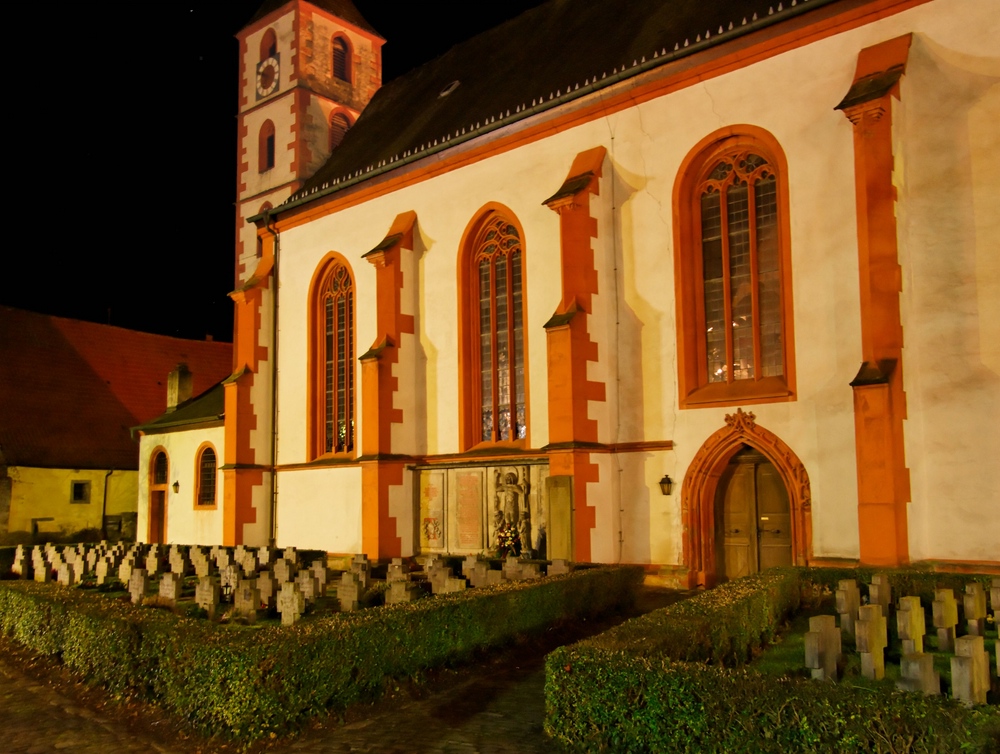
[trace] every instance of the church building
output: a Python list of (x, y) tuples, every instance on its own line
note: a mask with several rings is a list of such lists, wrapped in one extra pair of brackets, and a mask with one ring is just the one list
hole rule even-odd
[(166, 542), (229, 544), (294, 546), (380, 558), (440, 553), (473, 554), (513, 548), (526, 555), (589, 562), (642, 564), (671, 584), (708, 585), (778, 564), (859, 563), (890, 566), (922, 561), (1000, 571), (1000, 170), (1000, 59), (996, 51), (996, 8), (990, 0), (551, 0), (382, 86), (380, 35), (348, 0), (269, 0), (241, 32), (234, 371), (219, 388), (217, 426), (183, 430), (218, 434), (219, 503), (203, 511), (162, 479), (158, 508), (150, 510), (153, 448), (141, 447), (139, 534)]

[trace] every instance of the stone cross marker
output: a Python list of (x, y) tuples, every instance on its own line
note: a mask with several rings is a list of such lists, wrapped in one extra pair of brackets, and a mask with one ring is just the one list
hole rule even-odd
[(883, 616), (888, 618), (892, 604), (892, 592), (887, 574), (878, 573), (880, 574), (873, 574), (869, 588), (869, 604), (877, 604), (881, 606)]
[(196, 604), (207, 612), (210, 619), (214, 617), (217, 611), (220, 599), (220, 587), (216, 578), (205, 575), (200, 577), (195, 593), (195, 598)]
[(280, 593), (278, 597), (278, 609), (282, 617), (282, 626), (288, 626), (292, 625), (300, 620), (301, 616), (305, 609), (305, 600), (297, 585), (293, 583), (284, 583), (281, 587)]
[(991, 582), (990, 595), (990, 602), (995, 618), (1000, 622), (1000, 578), (993, 578)]
[(284, 558), (278, 558), (273, 565), (272, 571), (279, 584), (287, 583), (293, 580), (295, 575), (296, 569), (292, 562)]
[(855, 580), (840, 580), (836, 594), (836, 603), (837, 611), (840, 616), (842, 630), (851, 637), (855, 636), (855, 622), (858, 617), (858, 610), (860, 606), (860, 593)]
[(77, 583), (75, 566), (64, 562), (58, 566), (57, 575), (57, 579), (58, 583), (64, 586), (72, 586)]
[(137, 568), (132, 568), (128, 586), (131, 597), (132, 604), (140, 604), (145, 596), (148, 586), (148, 577), (145, 569)]
[(920, 692), (926, 695), (940, 695), (940, 676), (933, 668), (933, 655), (921, 652), (904, 654), (901, 659), (901, 678), (896, 685), (901, 691)]
[(298, 575), (295, 582), (299, 587), (303, 596), (307, 603), (313, 603), (320, 595), (318, 581), (310, 570), (303, 570)]
[(966, 584), (963, 597), (964, 609), (968, 635), (984, 636), (986, 624), (986, 595), (981, 584), (977, 583)]
[(811, 616), (809, 623), (809, 631), (805, 635), (805, 665), (810, 668), (813, 679), (836, 681), (838, 673), (838, 661), (841, 656), (842, 646), (842, 635), (840, 630), (836, 625), (836, 618), (830, 615)]
[(318, 586), (318, 596), (325, 596), (327, 592), (327, 588), (331, 572), (323, 559), (316, 559), (313, 563), (310, 569), (312, 576), (316, 579)]
[(250, 622), (255, 622), (257, 617), (257, 611), (261, 603), (260, 591), (256, 586), (255, 580), (251, 579), (245, 579), (240, 581), (235, 594), (235, 609), (237, 613), (243, 616)]
[(986, 703), (988, 691), (990, 687), (989, 672), (989, 657), (984, 648), (983, 636), (964, 636), (954, 640), (956, 656), (951, 658), (952, 693), (954, 697), (969, 705)]
[[(407, 574), (403, 562), (402, 558), (393, 558), (387, 569), (387, 581), (405, 580)], [(474, 556), (468, 556), (463, 567), (463, 571), (470, 559), (475, 560)]]
[(386, 604), (396, 604), (410, 602), (420, 598), (421, 594), (420, 585), (412, 581), (408, 573), (402, 578), (393, 580), (389, 582), (389, 588), (386, 594)]
[(859, 607), (859, 618), (855, 625), (856, 633), (856, 646), (861, 655), (862, 665), (862, 675), (870, 679), (877, 680), (884, 678), (885, 671), (884, 658), (884, 650), (887, 646), (887, 623), (885, 618), (882, 614), (881, 605), (869, 605)]
[(276, 609), (277, 605), (277, 599), (280, 587), (278, 582), (270, 572), (262, 572), (257, 579), (257, 587), (259, 591), (261, 604), (266, 606), (270, 609)]
[(920, 598), (916, 596), (907, 596), (900, 598), (896, 616), (898, 633), (902, 643), (902, 655), (923, 653), (923, 638), (926, 632), (925, 614), (920, 602)]
[(366, 555), (360, 554), (354, 556), (351, 566), (351, 571), (356, 574), (359, 578), (362, 590), (368, 589), (370, 585), (370, 564)]
[(182, 577), (175, 573), (169, 572), (163, 574), (160, 579), (159, 586), (159, 596), (169, 602), (173, 606), (179, 600), (181, 595)]
[(359, 575), (354, 572), (347, 572), (342, 575), (341, 581), (337, 589), (337, 593), (341, 611), (350, 611), (359, 609), (360, 605), (359, 603), (362, 589)]
[(937, 630), (938, 644), (938, 651), (953, 651), (955, 640), (955, 628), (958, 621), (957, 604), (951, 589), (935, 589), (935, 599), (932, 604), (933, 618), (933, 624)]
[(22, 545), (18, 545), (15, 551), (14, 560), (11, 567), (11, 572), (24, 580), (30, 576), (31, 565), (31, 561), (27, 551)]

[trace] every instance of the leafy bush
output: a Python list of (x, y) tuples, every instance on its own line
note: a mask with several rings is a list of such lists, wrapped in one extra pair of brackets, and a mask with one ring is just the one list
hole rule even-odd
[(160, 610), (145, 610), (86, 591), (30, 582), (0, 583), (0, 631), (40, 653), (59, 656), (70, 667), (118, 694), (131, 694), (154, 700), (208, 734), (223, 733), (248, 741), (292, 728), (311, 716), (379, 695), (387, 679), (412, 677), (429, 668), (461, 662), (478, 650), (501, 645), (524, 633), (540, 630), (558, 621), (584, 618), (633, 603), (643, 576), (640, 568), (601, 568), (533, 582), (505, 584), (407, 604), (307, 620), (288, 628), (212, 624)]

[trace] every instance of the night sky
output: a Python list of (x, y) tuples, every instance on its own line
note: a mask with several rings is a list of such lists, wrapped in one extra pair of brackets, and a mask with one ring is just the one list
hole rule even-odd
[[(19, 7), (9, 11), (8, 33), (22, 40), (31, 57), (8, 90), (8, 203), (18, 208), (7, 212), (6, 262), (0, 281), (0, 304), (174, 336), (231, 340), (233, 271), (238, 45), (234, 36), (260, 6), (258, 0), (201, 0), (186, 3), (168, 2)], [(383, 78), (385, 82), (448, 50), (455, 43), (509, 19), (541, 0), (512, 0), (475, 6), (456, 2), (389, 2), (385, 0), (355, 0), (355, 5), (387, 41), (383, 48)]]

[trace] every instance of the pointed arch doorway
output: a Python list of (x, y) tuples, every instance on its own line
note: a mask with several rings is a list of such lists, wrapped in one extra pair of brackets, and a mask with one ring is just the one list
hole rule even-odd
[(725, 417), (726, 426), (709, 437), (696, 454), (685, 475), (682, 490), (682, 517), (684, 529), (684, 562), (689, 568), (689, 585), (712, 586), (719, 581), (781, 564), (807, 565), (811, 554), (811, 493), (807, 472), (795, 453), (777, 436), (756, 424), (754, 414), (737, 409), (736, 413)]
[(770, 567), (792, 564), (792, 551), (789, 496), (781, 477), (776, 468), (761, 452), (745, 444), (732, 457), (723, 471), (716, 489), (714, 508), (717, 576), (719, 581), (732, 580)]

